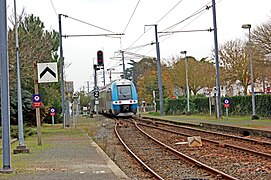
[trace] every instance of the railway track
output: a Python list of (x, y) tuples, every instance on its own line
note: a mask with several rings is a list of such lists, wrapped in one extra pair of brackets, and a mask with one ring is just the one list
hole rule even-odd
[[(158, 137), (159, 140), (171, 147), (187, 155), (192, 157), (197, 160), (210, 166), (220, 170), (240, 179), (269, 179), (271, 172), (271, 164), (269, 156), (263, 156), (258, 154), (253, 151), (244, 151), (241, 147), (241, 149), (236, 146), (225, 146), (225, 144), (217, 143), (210, 141), (203, 140), (203, 146), (190, 148), (184, 145), (176, 145), (177, 142), (183, 142), (187, 141), (187, 134), (180, 133), (181, 129), (176, 130), (176, 126), (174, 131), (159, 127), (163, 125), (159, 125), (152, 123), (151, 127), (150, 125), (138, 123), (141, 129), (142, 129), (152, 136)], [(191, 137), (191, 131), (190, 134)]]
[(236, 179), (235, 177), (227, 174), (223, 172), (202, 163), (184, 154), (148, 135), (148, 134), (138, 127), (136, 123), (132, 123), (128, 122), (118, 121), (115, 126), (115, 131), (117, 135), (121, 142), (134, 157), (147, 169), (152, 173), (155, 178), (160, 179), (185, 179), (189, 178), (206, 179)]
[(158, 127), (166, 131), (178, 133), (178, 134), (186, 136), (201, 136), (202, 139), (206, 141), (218, 144), (222, 146), (237, 149), (241, 151), (243, 151), (256, 155), (267, 158), (271, 160), (271, 142), (253, 139), (252, 138), (242, 137), (234, 135), (211, 131), (184, 126), (180, 126), (172, 124), (147, 120), (141, 119), (140, 123), (141, 121), (145, 122), (150, 125), (153, 125), (154, 127)]

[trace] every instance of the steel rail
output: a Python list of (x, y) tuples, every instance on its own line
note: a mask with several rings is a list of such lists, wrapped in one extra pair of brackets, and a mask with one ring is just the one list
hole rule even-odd
[[(245, 148), (239, 146), (233, 145), (227, 143), (223, 143), (216, 141), (201, 137), (202, 140), (216, 144), (226, 147), (233, 148), (256, 155), (266, 158), (271, 159), (271, 154), (260, 152), (253, 150)], [(158, 129), (168, 132), (180, 135), (187, 136), (187, 137), (191, 136), (190, 134), (182, 133), (175, 131), (159, 127), (157, 127), (155, 126), (142, 123), (138, 123), (141, 125), (142, 125)]]
[[(195, 130), (200, 132), (204, 132), (212, 134), (219, 135), (226, 137), (234, 138), (238, 139), (252, 142), (265, 145), (270, 145), (271, 147), (271, 142), (265, 141), (261, 141), (257, 140), (244, 137), (237, 136), (228, 134), (224, 134), (219, 132), (215, 132), (206, 130), (199, 129), (191, 127), (187, 127), (181, 126), (178, 125), (165, 122), (155, 122), (155, 123), (171, 126), (181, 128)], [(146, 119), (154, 120), (156, 119), (150, 118), (143, 117)], [(145, 119), (141, 119), (139, 120), (143, 120)]]
[(136, 160), (140, 163), (157, 178), (161, 180), (165, 179), (163, 178), (159, 175), (147, 165), (130, 149), (125, 143), (120, 136), (117, 130), (118, 121), (115, 125), (115, 132), (118, 138), (123, 145)]
[(166, 148), (172, 152), (176, 154), (182, 158), (210, 172), (218, 177), (220, 177), (222, 178), (235, 180), (238, 179), (234, 177), (223, 172), (213, 168), (205, 164), (190, 157), (178, 151), (163, 143), (154, 138), (145, 132), (139, 127), (138, 128), (137, 122), (134, 122), (134, 123), (138, 130), (139, 130), (148, 137), (157, 143)]

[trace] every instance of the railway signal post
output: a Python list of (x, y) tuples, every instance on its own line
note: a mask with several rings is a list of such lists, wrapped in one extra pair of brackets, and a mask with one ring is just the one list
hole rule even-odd
[(96, 111), (96, 115), (98, 118), (98, 109), (99, 99), (98, 101), (99, 93), (97, 83), (97, 70), (101, 70), (100, 69), (97, 65), (94, 65), (94, 91), (95, 91), (94, 95), (95, 99), (94, 106), (94, 111)]

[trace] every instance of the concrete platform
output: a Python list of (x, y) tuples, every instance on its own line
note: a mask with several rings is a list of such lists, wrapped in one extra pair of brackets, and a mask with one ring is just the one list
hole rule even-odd
[[(50, 133), (43, 133), (42, 135), (43, 145), (39, 148), (32, 151), (30, 147), (30, 154), (16, 154), (16, 161), (20, 161), (22, 167), (12, 167), (15, 171), (12, 176), (5, 176), (5, 179), (27, 179), (44, 180), (79, 179), (77, 180), (86, 179), (100, 180), (111, 179), (129, 179), (123, 172), (101, 149), (87, 134), (78, 129), (56, 129)], [(4, 176), (0, 174), (0, 179), (4, 178)], [(33, 139), (33, 141), (37, 139)]]

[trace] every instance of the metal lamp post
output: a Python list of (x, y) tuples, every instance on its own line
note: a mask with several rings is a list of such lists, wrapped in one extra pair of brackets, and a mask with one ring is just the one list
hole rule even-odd
[(256, 116), (255, 103), (254, 85), (253, 71), (252, 64), (252, 47), (250, 34), (251, 24), (243, 24), (242, 27), (244, 29), (248, 29), (249, 31), (249, 40), (250, 56), (250, 66), (251, 80), (251, 84), (252, 100), (252, 110), (253, 116), (252, 114), (252, 119), (256, 118), (257, 114)]
[(186, 78), (186, 87), (187, 101), (187, 114), (190, 114), (190, 104), (189, 100), (190, 98), (190, 94), (188, 82), (188, 71), (187, 56), (186, 55), (187, 51), (180, 51), (182, 52), (180, 53), (185, 55), (185, 64)]

